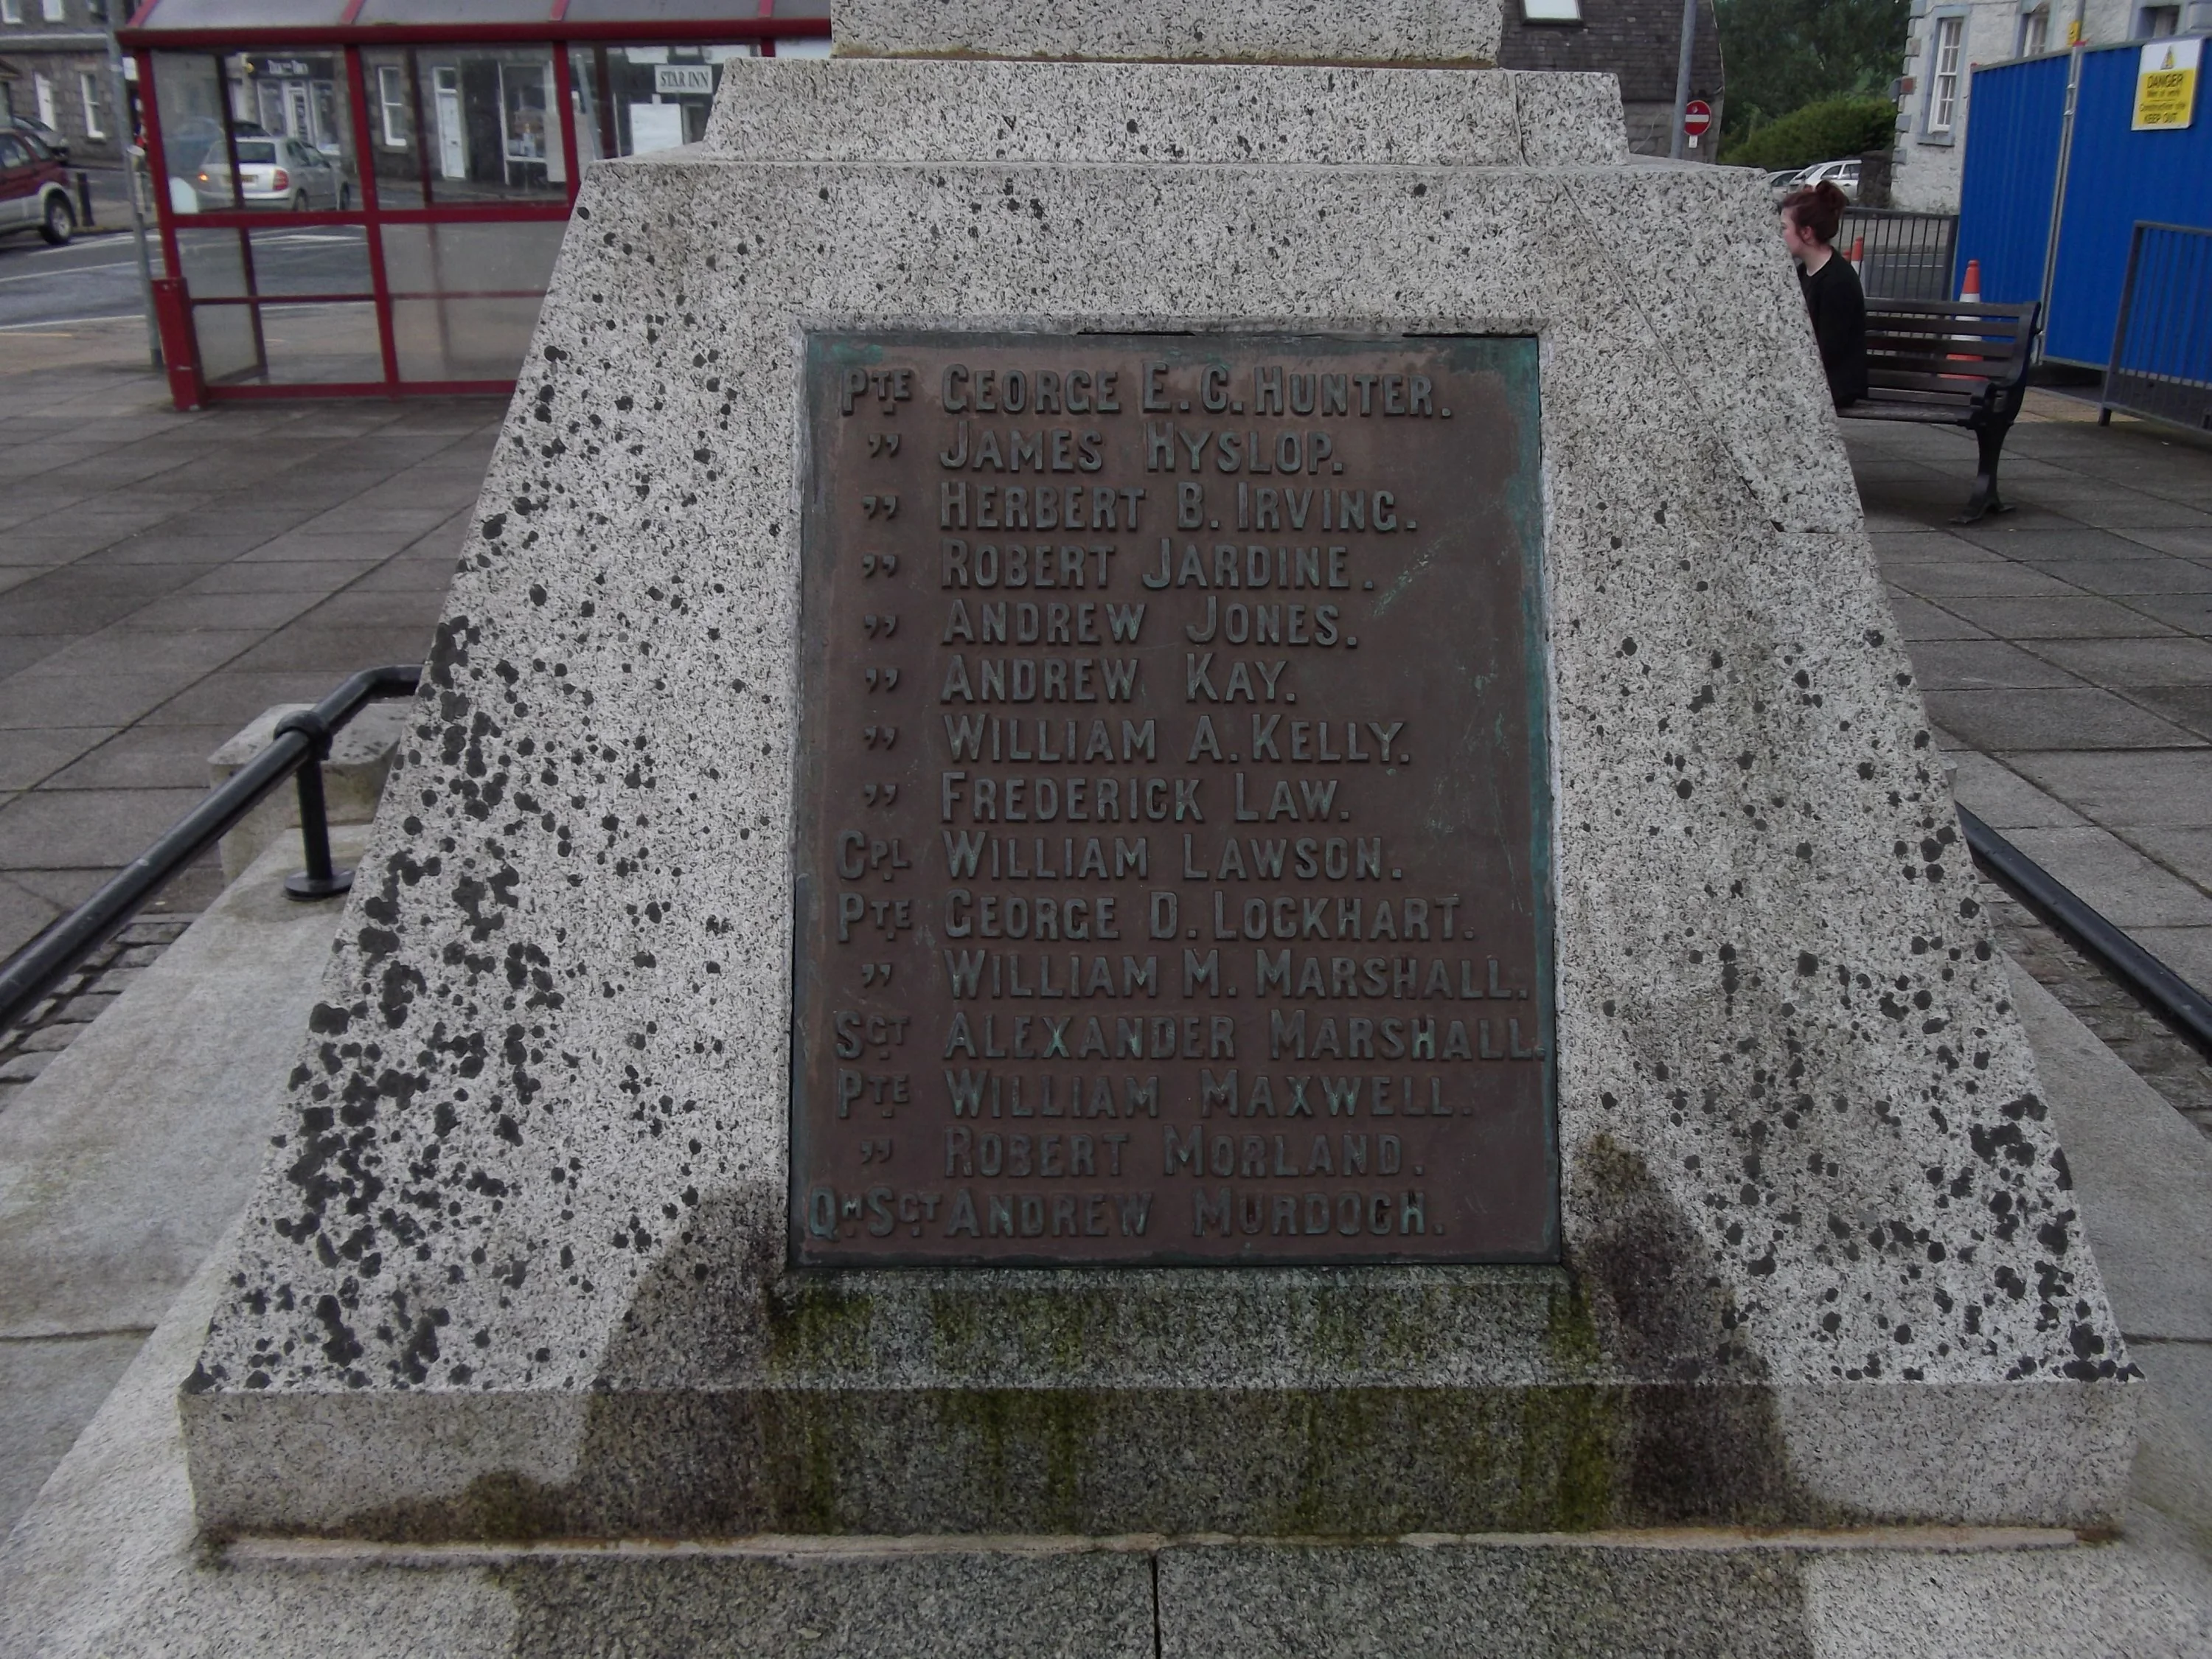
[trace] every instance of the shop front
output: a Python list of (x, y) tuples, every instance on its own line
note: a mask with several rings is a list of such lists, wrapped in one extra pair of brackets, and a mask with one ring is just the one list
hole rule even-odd
[(156, 295), (173, 392), (179, 406), (254, 398), (508, 392), (513, 386), (583, 170), (595, 161), (697, 143), (726, 62), (755, 55), (823, 55), (830, 46), (827, 0), (149, 0), (119, 37), (135, 59), (164, 270)]

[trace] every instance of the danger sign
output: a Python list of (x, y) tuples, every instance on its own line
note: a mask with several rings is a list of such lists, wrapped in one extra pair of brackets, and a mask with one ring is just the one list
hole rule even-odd
[(1686, 133), (1693, 137), (1702, 136), (1711, 125), (1712, 112), (1709, 103), (1701, 100), (1691, 100), (1684, 107), (1683, 127)]
[(2186, 129), (2192, 124), (2197, 82), (2203, 42), (2200, 39), (2164, 39), (2142, 47), (2132, 128), (2136, 131)]

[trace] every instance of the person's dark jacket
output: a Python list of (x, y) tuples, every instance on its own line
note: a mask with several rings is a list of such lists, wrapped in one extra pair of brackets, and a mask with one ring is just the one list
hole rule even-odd
[(1857, 274), (1841, 253), (1832, 253), (1816, 272), (1808, 274), (1800, 267), (1801, 283), (1833, 403), (1838, 409), (1865, 396), (1868, 392), (1865, 300)]

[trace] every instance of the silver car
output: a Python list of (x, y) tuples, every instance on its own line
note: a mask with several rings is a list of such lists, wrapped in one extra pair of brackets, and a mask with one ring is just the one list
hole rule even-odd
[(1857, 202), (1861, 179), (1861, 161), (1857, 157), (1816, 163), (1802, 170), (1796, 179), (1793, 188), (1808, 187), (1823, 181), (1834, 183), (1849, 201)]
[[(290, 137), (236, 137), (236, 204), (240, 208), (344, 211), (351, 206), (351, 186), (340, 170), (321, 150)], [(222, 144), (212, 145), (191, 182), (203, 209), (220, 210), (230, 204), (232, 175)]]

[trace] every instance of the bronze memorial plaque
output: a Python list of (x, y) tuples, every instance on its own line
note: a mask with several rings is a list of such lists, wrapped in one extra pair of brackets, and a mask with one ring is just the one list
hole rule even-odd
[(816, 334), (808, 343), (791, 1204), (793, 1258), (799, 1266), (1533, 1261), (1557, 1256), (1550, 842), (1535, 341), (1527, 338), (913, 334)]

